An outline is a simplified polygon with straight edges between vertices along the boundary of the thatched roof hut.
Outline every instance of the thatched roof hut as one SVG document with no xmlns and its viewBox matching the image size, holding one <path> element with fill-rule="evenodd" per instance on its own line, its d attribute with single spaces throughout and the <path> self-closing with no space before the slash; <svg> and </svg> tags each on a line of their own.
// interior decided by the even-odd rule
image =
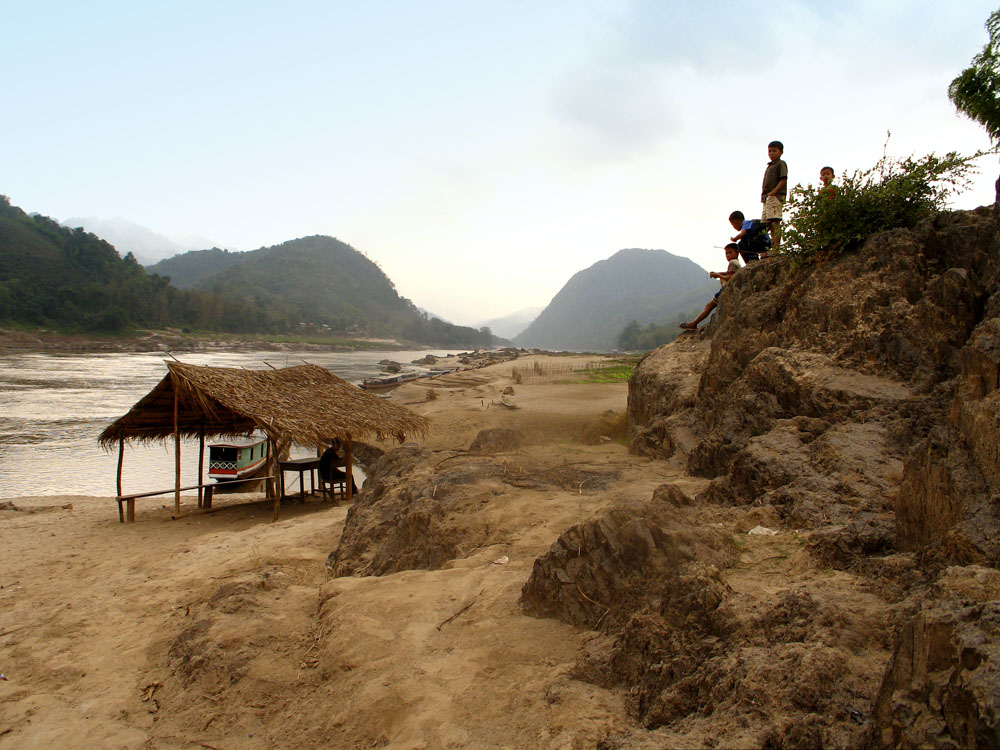
<svg viewBox="0 0 1000 750">
<path fill-rule="evenodd" d="M 126 414 L 107 427 L 99 438 L 100 445 L 109 449 L 122 442 L 163 441 L 175 435 L 175 395 L 177 399 L 177 430 L 181 437 L 235 437 L 260 429 L 275 441 L 320 445 L 335 437 L 343 440 L 393 437 L 402 441 L 407 435 L 424 434 L 429 424 L 426 418 L 360 389 L 319 366 L 310 364 L 274 370 L 253 370 L 190 365 L 178 362 L 167 362 L 168 374 Z"/>
<path fill-rule="evenodd" d="M 362 390 L 321 367 L 309 364 L 273 370 L 253 370 L 190 365 L 179 362 L 167 362 L 168 374 L 126 414 L 106 428 L 98 440 L 103 448 L 119 447 L 117 484 L 120 520 L 125 521 L 121 503 L 128 503 L 128 520 L 134 520 L 135 498 L 163 494 L 169 490 L 122 495 L 122 466 L 125 442 L 175 441 L 175 513 L 180 514 L 180 498 L 181 488 L 181 438 L 200 439 L 198 497 L 199 508 L 203 507 L 202 476 L 205 438 L 230 438 L 248 435 L 258 430 L 267 435 L 267 494 L 274 499 L 274 520 L 278 518 L 280 496 L 272 484 L 278 471 L 283 488 L 285 466 L 296 461 L 282 461 L 292 443 L 317 446 L 317 454 L 335 438 L 343 442 L 346 475 L 352 475 L 352 440 L 370 438 L 403 440 L 410 435 L 427 433 L 428 419 Z M 346 496 L 350 501 L 352 482 L 347 482 Z M 212 492 L 209 487 L 205 497 L 210 508 Z"/>
</svg>

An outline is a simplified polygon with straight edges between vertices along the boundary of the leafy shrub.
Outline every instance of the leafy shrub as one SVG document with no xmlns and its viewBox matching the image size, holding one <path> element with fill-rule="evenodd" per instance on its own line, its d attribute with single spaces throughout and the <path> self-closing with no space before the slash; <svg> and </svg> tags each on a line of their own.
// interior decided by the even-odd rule
<svg viewBox="0 0 1000 750">
<path fill-rule="evenodd" d="M 932 154 L 921 157 L 891 158 L 885 155 L 870 169 L 843 176 L 839 184 L 826 188 L 796 185 L 792 190 L 785 208 L 786 218 L 782 229 L 781 252 L 792 255 L 800 262 L 822 260 L 855 247 L 874 233 L 897 228 L 911 228 L 945 208 L 947 199 L 968 187 L 971 175 L 975 173 L 974 161 L 986 152 L 965 155 L 951 152 L 943 156 Z"/>
</svg>

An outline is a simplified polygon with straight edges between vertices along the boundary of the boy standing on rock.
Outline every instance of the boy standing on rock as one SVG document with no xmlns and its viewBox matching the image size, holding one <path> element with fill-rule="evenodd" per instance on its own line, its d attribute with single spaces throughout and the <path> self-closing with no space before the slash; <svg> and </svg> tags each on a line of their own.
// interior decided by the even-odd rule
<svg viewBox="0 0 1000 750">
<path fill-rule="evenodd" d="M 821 184 L 817 190 L 820 195 L 831 199 L 836 194 L 837 188 L 833 183 L 834 177 L 834 171 L 832 167 L 828 166 L 823 166 L 820 171 L 820 178 Z"/>
<path fill-rule="evenodd" d="M 770 160 L 765 170 L 762 186 L 762 221 L 769 223 L 772 242 L 772 248 L 777 250 L 780 239 L 780 223 L 782 219 L 782 207 L 787 195 L 787 182 L 788 174 L 787 165 L 782 158 L 783 152 L 783 144 L 779 141 L 772 141 L 768 146 L 768 155 Z"/>
<path fill-rule="evenodd" d="M 729 262 L 726 272 L 710 272 L 710 277 L 719 279 L 721 288 L 707 304 L 703 310 L 694 321 L 681 323 L 680 328 L 687 330 L 697 330 L 698 324 L 708 316 L 718 305 L 718 299 L 722 291 L 729 280 L 740 268 L 738 257 L 739 253 L 738 246 L 734 243 L 730 243 L 725 248 L 726 257 Z"/>
</svg>

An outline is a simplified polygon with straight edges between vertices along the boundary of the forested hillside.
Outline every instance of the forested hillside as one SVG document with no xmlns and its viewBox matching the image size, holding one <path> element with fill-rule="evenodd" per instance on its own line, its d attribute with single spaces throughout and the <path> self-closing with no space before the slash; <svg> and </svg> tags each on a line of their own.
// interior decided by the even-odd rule
<svg viewBox="0 0 1000 750">
<path fill-rule="evenodd" d="M 242 300 L 273 311 L 292 326 L 311 331 L 328 331 L 344 335 L 362 335 L 397 338 L 441 346 L 488 346 L 495 341 L 488 331 L 450 324 L 421 313 L 411 301 L 398 295 L 393 283 L 374 262 L 349 245 L 331 237 L 315 235 L 248 252 L 232 253 L 217 249 L 185 253 L 150 267 L 151 271 L 166 276 L 180 287 L 211 292 L 229 299 Z"/>
<path fill-rule="evenodd" d="M 200 283 L 214 275 L 228 269 L 239 262 L 245 253 L 239 252 L 231 252 L 217 248 L 188 251 L 146 267 L 149 272 L 169 278 L 172 285 L 180 289 L 197 289 Z"/>
<path fill-rule="evenodd" d="M 53 328 L 67 332 L 120 332 L 132 329 L 172 327 L 223 333 L 307 336 L 312 339 L 374 336 L 420 344 L 458 348 L 492 345 L 494 339 L 488 331 L 454 325 L 422 314 L 408 299 L 402 298 L 378 266 L 353 248 L 328 236 L 308 237 L 247 253 L 231 253 L 216 249 L 187 253 L 145 270 L 129 252 L 123 259 L 111 244 L 82 229 L 70 229 L 47 217 L 27 214 L 0 195 L 0 324 Z"/>
<path fill-rule="evenodd" d="M 275 330 L 279 324 L 267 315 L 260 315 L 245 303 L 202 292 L 182 291 L 170 286 L 167 279 L 147 272 L 130 254 L 122 259 L 112 245 L 81 229 L 69 229 L 44 216 L 30 216 L 10 203 L 6 196 L 0 196 L 0 322 L 34 326 L 47 326 L 69 331 L 96 331 L 113 332 L 136 326 L 156 327 L 173 326 L 241 333 Z"/>
<path fill-rule="evenodd" d="M 518 346 L 556 349 L 606 351 L 616 348 L 619 337 L 629 323 L 634 320 L 640 325 L 663 321 L 679 313 L 699 308 L 718 288 L 718 283 L 709 281 L 707 273 L 692 261 L 661 250 L 623 249 L 611 257 L 575 274 L 527 329 L 513 339 Z"/>
</svg>

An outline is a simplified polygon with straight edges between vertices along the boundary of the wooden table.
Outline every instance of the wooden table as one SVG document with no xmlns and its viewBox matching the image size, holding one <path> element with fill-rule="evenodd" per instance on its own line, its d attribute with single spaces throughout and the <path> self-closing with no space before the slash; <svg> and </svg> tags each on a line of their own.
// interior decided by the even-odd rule
<svg viewBox="0 0 1000 750">
<path fill-rule="evenodd" d="M 280 485 L 280 496 L 282 499 L 287 497 L 285 490 L 285 471 L 299 472 L 301 496 L 303 503 L 306 496 L 304 486 L 304 475 L 307 470 L 310 474 L 311 494 L 315 494 L 315 471 L 319 470 L 320 462 L 320 457 L 304 457 L 306 458 L 288 459 L 279 461 Z M 321 484 L 324 496 L 325 496 L 325 486 Z"/>
</svg>

